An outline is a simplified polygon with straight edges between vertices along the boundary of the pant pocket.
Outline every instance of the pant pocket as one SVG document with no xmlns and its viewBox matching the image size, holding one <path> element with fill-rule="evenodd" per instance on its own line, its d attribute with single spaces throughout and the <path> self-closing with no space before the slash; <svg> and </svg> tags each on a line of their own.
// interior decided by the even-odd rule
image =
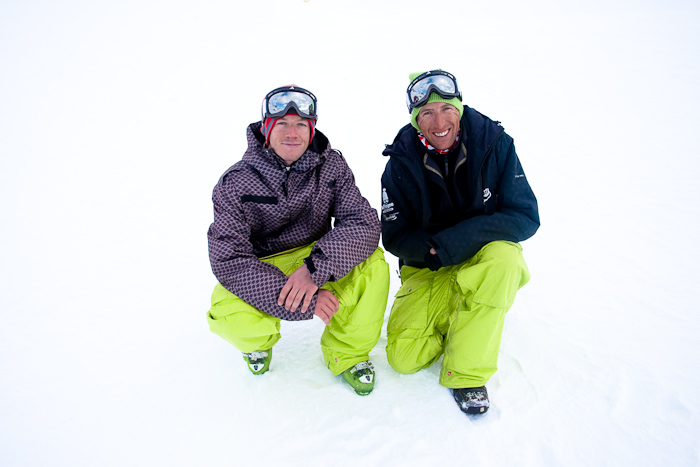
<svg viewBox="0 0 700 467">
<path fill-rule="evenodd" d="M 428 322 L 428 305 L 430 300 L 431 286 L 431 282 L 428 278 L 417 277 L 414 275 L 403 284 L 396 296 L 393 304 L 388 324 L 388 332 L 397 331 L 408 329 L 424 330 Z"/>
</svg>

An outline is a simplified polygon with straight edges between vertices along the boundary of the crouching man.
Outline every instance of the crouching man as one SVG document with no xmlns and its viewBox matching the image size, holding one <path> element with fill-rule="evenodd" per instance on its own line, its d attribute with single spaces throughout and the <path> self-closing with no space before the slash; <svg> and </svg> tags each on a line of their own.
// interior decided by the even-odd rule
<svg viewBox="0 0 700 467">
<path fill-rule="evenodd" d="M 340 375 L 360 395 L 367 395 L 374 389 L 375 373 L 368 354 L 378 341 L 386 308 L 389 282 L 388 266 L 378 245 L 381 226 L 377 214 L 355 185 L 354 176 L 340 152 L 332 148 L 326 136 L 316 129 L 318 101 L 311 92 L 296 86 L 285 86 L 269 92 L 263 101 L 262 120 L 247 127 L 248 148 L 242 159 L 223 174 L 213 192 L 214 220 L 208 231 L 209 253 L 212 270 L 219 283 L 215 288 L 207 317 L 211 330 L 239 349 L 252 372 L 260 376 L 270 368 L 273 347 L 280 338 L 280 320 L 298 321 L 319 317 L 326 325 L 320 343 L 326 365 L 334 375 Z"/>
<path fill-rule="evenodd" d="M 443 355 L 439 384 L 452 389 L 453 396 L 462 411 L 472 414 L 485 413 L 490 405 L 485 385 L 496 369 L 505 315 L 513 303 L 516 293 L 530 278 L 519 242 L 531 237 L 539 227 L 537 202 L 523 171 L 511 138 L 500 125 L 461 102 L 462 96 L 454 75 L 441 70 L 410 74 L 406 98 L 412 122 L 400 130 L 394 141 L 383 153 L 389 157 L 382 178 L 382 234 L 384 247 L 399 258 L 402 284 L 394 302 L 388 324 L 387 354 L 390 365 L 399 373 L 409 374 L 431 365 Z"/>
</svg>

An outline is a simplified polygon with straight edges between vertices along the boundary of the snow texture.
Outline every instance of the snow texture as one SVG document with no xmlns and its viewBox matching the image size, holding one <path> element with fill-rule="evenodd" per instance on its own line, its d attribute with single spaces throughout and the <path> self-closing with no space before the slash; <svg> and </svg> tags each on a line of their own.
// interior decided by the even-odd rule
<svg viewBox="0 0 700 467">
<path fill-rule="evenodd" d="M 639 1 L 533 2 L 289 0 L 251 2 L 49 1 L 0 2 L 0 398 L 0 466 L 233 466 L 362 465 L 687 466 L 700 464 L 700 316 L 696 291 L 698 272 L 700 124 L 700 7 L 694 1 Z M 542 228 L 522 246 L 533 277 L 508 313 L 497 373 L 488 384 L 492 407 L 484 416 L 466 417 L 438 381 L 439 363 L 414 375 L 397 375 L 387 363 L 385 330 L 371 357 L 377 372 L 375 392 L 361 398 L 324 368 L 318 343 L 323 322 L 284 323 L 270 372 L 253 377 L 235 348 L 209 332 L 205 317 L 214 283 L 207 257 L 206 231 L 212 219 L 211 191 L 220 174 L 244 154 L 246 125 L 259 119 L 261 97 L 274 87 L 295 82 L 315 92 L 321 105 L 318 126 L 344 154 L 364 195 L 379 209 L 383 147 L 409 119 L 403 96 L 409 73 L 439 67 L 458 76 L 466 103 L 500 122 L 511 136 L 540 204 Z M 396 259 L 390 257 L 393 296 L 399 286 Z"/>
</svg>

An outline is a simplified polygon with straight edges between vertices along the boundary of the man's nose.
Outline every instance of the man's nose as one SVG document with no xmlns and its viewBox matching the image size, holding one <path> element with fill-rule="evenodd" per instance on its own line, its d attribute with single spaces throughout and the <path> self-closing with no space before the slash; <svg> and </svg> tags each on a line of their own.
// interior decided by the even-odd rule
<svg viewBox="0 0 700 467">
<path fill-rule="evenodd" d="M 441 128 L 443 124 L 444 124 L 446 119 L 445 118 L 440 112 L 437 112 L 436 115 L 435 119 L 435 123 L 438 128 Z"/>
</svg>

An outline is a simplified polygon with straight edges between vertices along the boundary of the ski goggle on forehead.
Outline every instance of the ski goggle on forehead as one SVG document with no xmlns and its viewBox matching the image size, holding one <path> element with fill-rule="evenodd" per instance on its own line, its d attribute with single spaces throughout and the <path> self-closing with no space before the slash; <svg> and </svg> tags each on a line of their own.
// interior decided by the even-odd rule
<svg viewBox="0 0 700 467">
<path fill-rule="evenodd" d="M 299 116 L 308 119 L 318 119 L 316 97 L 309 91 L 297 86 L 285 86 L 273 90 L 266 95 L 262 104 L 262 116 L 263 122 L 266 118 L 273 117 L 283 117 L 290 109 L 294 108 Z"/>
<path fill-rule="evenodd" d="M 440 70 L 433 70 L 422 74 L 415 78 L 409 85 L 406 92 L 406 97 L 409 114 L 415 108 L 421 107 L 426 104 L 431 93 L 434 92 L 445 99 L 457 98 L 461 101 L 462 95 L 455 77 L 450 73 Z"/>
</svg>

